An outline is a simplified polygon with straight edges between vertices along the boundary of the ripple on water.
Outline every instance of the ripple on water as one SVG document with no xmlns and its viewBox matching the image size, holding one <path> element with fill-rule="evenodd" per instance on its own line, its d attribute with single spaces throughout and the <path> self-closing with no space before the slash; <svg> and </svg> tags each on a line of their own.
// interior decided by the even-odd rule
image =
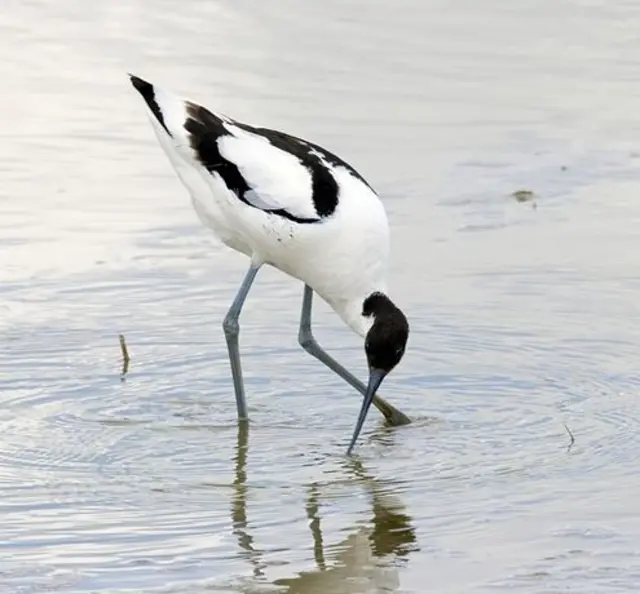
<svg viewBox="0 0 640 594">
<path fill-rule="evenodd" d="M 297 413 L 286 401 L 267 406 L 276 394 L 265 393 L 265 404 L 255 404 L 256 420 L 250 441 L 237 431 L 233 400 L 219 392 L 187 393 L 202 380 L 193 370 L 186 380 L 180 365 L 164 371 L 160 382 L 156 371 L 131 375 L 122 383 L 117 372 L 89 380 L 100 354 L 87 359 L 74 357 L 62 347 L 58 354 L 67 364 L 63 374 L 55 364 L 43 372 L 50 389 L 13 389 L 4 403 L 0 444 L 0 483 L 5 533 L 9 539 L 13 566 L 5 574 L 19 584 L 19 565 L 34 563 L 51 568 L 50 583 L 56 582 L 54 568 L 68 565 L 74 568 L 68 583 L 95 590 L 115 584 L 106 577 L 106 570 L 124 572 L 117 581 L 118 588 L 161 587 L 167 578 L 150 579 L 150 567 L 196 582 L 211 576 L 205 567 L 214 562 L 220 575 L 233 575 L 243 554 L 257 573 L 260 567 L 281 568 L 283 577 L 307 566 L 310 540 L 305 490 L 324 472 L 341 474 L 335 452 L 343 447 L 346 435 L 336 438 L 331 421 L 336 412 L 321 408 L 317 417 L 300 406 Z M 16 347 L 35 359 L 56 354 L 38 348 L 38 342 L 24 335 Z M 343 515 L 336 505 L 325 520 L 336 533 L 344 528 Z M 287 546 L 274 544 L 272 535 L 281 530 L 288 532 Z M 323 498 L 330 499 L 334 478 L 319 487 Z M 223 415 L 218 415 L 216 398 L 225 396 Z M 74 344 L 78 337 L 65 336 L 59 346 Z M 305 386 L 290 401 L 303 402 Z M 347 481 L 342 493 L 352 492 L 353 484 Z M 282 508 L 293 512 L 283 519 Z"/>
</svg>

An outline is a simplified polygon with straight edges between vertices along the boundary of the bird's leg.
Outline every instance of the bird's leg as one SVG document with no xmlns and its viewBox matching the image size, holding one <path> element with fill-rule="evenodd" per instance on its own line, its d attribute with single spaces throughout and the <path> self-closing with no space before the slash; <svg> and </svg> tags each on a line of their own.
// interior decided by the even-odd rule
<svg viewBox="0 0 640 594">
<path fill-rule="evenodd" d="M 223 327 L 227 343 L 236 399 L 238 418 L 243 421 L 248 418 L 248 414 L 243 382 L 239 349 L 239 324 L 238 320 L 245 300 L 260 266 L 252 263 L 244 279 L 232 304 L 223 321 Z"/>
<path fill-rule="evenodd" d="M 314 338 L 311 327 L 311 317 L 313 290 L 305 283 L 298 338 L 300 345 L 309 353 L 327 366 L 363 395 L 366 391 L 366 386 L 323 350 Z M 407 416 L 377 395 L 374 398 L 373 403 L 383 415 L 388 423 L 394 426 L 407 424 L 412 421 Z"/>
</svg>

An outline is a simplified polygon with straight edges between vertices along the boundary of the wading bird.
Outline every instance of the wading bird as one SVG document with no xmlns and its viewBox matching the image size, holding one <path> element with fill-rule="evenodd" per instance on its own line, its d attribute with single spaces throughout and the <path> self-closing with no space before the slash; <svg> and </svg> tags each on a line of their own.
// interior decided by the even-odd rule
<svg viewBox="0 0 640 594">
<path fill-rule="evenodd" d="M 352 451 L 372 401 L 392 425 L 408 423 L 409 418 L 375 394 L 385 376 L 401 361 L 410 331 L 406 317 L 387 295 L 386 279 L 389 250 L 389 229 L 385 210 L 377 195 L 365 179 L 343 160 L 318 145 L 275 130 L 248 125 L 221 115 L 129 74 L 133 85 L 145 101 L 149 117 L 159 142 L 189 193 L 195 210 L 201 220 L 225 245 L 250 257 L 250 267 L 222 324 L 228 348 L 239 419 L 246 419 L 248 415 L 239 352 L 239 315 L 260 266 L 268 264 L 305 283 L 298 341 L 309 352 L 363 394 L 364 398 L 347 454 Z M 314 339 L 311 329 L 312 296 L 314 291 L 324 299 L 350 328 L 365 339 L 364 346 L 369 369 L 369 380 L 366 386 L 326 353 Z"/>
</svg>

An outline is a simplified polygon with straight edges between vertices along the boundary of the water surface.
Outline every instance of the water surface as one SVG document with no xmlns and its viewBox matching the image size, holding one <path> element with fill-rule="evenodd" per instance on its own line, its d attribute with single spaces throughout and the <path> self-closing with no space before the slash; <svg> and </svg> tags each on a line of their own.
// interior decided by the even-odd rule
<svg viewBox="0 0 640 594">
<path fill-rule="evenodd" d="M 638 498 L 640 310 L 638 268 L 640 121 L 640 9 L 635 2 L 559 1 L 352 2 L 116 0 L 103 3 L 8 1 L 0 16 L 2 94 L 0 217 L 0 592 L 281 592 L 300 593 L 637 592 L 640 588 L 640 502 Z M 410 317 L 412 332 L 406 358 L 384 385 L 383 395 L 416 420 L 400 430 L 387 430 L 372 411 L 353 461 L 343 456 L 361 399 L 298 347 L 296 338 L 302 286 L 274 270 L 261 271 L 242 318 L 241 342 L 252 424 L 238 428 L 221 322 L 248 263 L 215 243 L 196 219 L 187 196 L 157 144 L 127 71 L 160 83 L 234 117 L 313 139 L 347 158 L 379 189 L 389 213 L 393 240 L 392 293 Z M 366 372 L 361 343 L 324 304 L 315 305 L 316 335 L 329 351 L 360 375 Z M 133 358 L 125 382 L 120 379 L 119 333 L 125 334 Z M 534 191 L 536 204 L 511 197 L 518 189 Z M 576 436 L 572 449 L 563 422 Z"/>
</svg>

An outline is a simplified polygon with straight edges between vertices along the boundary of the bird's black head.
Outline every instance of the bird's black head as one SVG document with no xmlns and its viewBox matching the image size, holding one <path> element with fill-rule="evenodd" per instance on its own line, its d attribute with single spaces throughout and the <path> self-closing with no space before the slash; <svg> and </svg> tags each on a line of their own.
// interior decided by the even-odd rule
<svg viewBox="0 0 640 594">
<path fill-rule="evenodd" d="M 375 369 L 387 374 L 398 364 L 404 353 L 409 333 L 408 321 L 402 311 L 384 294 L 376 292 L 368 296 L 363 303 L 363 316 L 373 318 L 373 324 L 366 336 L 365 343 L 365 350 L 370 370 Z"/>
<path fill-rule="evenodd" d="M 400 361 L 404 353 L 409 333 L 409 327 L 407 319 L 400 309 L 384 294 L 379 292 L 374 292 L 364 300 L 363 305 L 362 316 L 372 319 L 372 324 L 365 338 L 365 348 L 369 369 L 369 381 L 355 430 L 347 453 L 350 453 L 357 439 L 376 392 L 385 377 Z"/>
</svg>

